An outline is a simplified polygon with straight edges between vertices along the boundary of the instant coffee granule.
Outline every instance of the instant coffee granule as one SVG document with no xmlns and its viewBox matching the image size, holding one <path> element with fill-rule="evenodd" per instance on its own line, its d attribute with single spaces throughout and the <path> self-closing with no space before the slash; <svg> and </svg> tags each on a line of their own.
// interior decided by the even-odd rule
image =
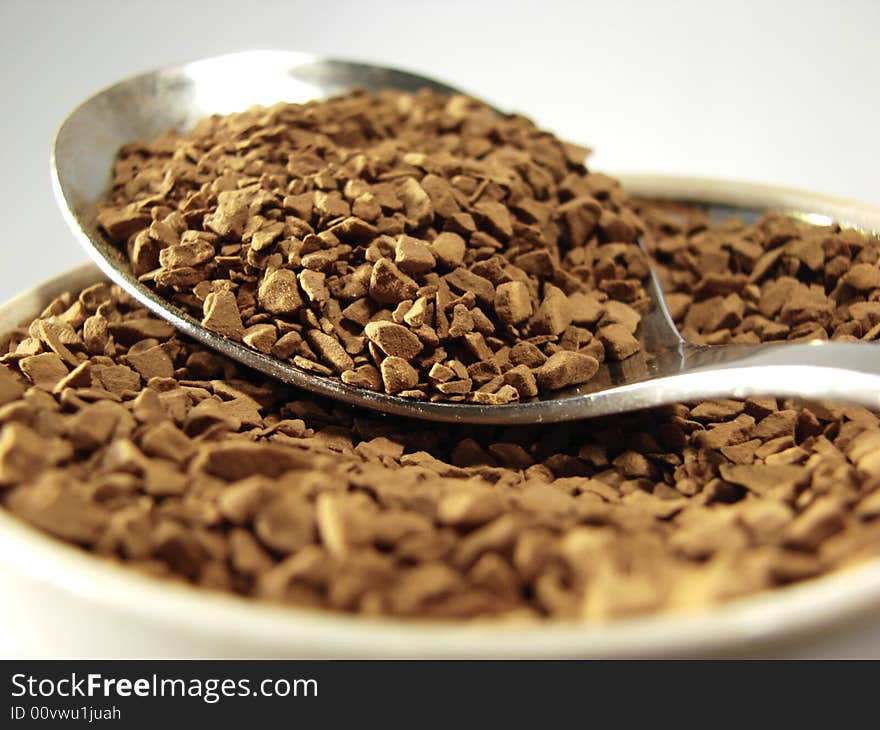
<svg viewBox="0 0 880 730">
<path fill-rule="evenodd" d="M 762 398 L 691 403 L 576 423 L 509 427 L 446 425 L 379 416 L 311 397 L 254 373 L 181 337 L 111 284 L 99 284 L 55 300 L 38 318 L 13 334 L 0 364 L 0 493 L 5 509 L 56 537 L 141 571 L 209 588 L 298 606 L 394 617 L 592 620 L 694 608 L 811 578 L 880 554 L 880 418 L 864 408 Z M 835 338 L 865 337 L 876 329 L 879 289 L 861 286 L 880 249 L 877 241 L 836 227 L 815 227 L 774 218 L 714 225 L 695 210 L 671 219 L 665 207 L 640 203 L 649 243 L 664 270 L 676 319 L 706 338 L 766 337 L 768 323 L 787 328 L 778 337 L 795 337 L 804 321 Z M 697 326 L 687 316 L 705 300 L 740 296 L 739 316 Z M 772 308 L 767 302 L 776 285 L 804 291 L 823 307 L 807 308 L 796 293 Z M 818 240 L 823 253 L 806 263 L 795 254 Z M 756 266 L 769 252 L 775 264 Z"/>
<path fill-rule="evenodd" d="M 134 273 L 212 331 L 315 374 L 338 378 L 346 384 L 415 399 L 506 403 L 590 381 L 603 361 L 629 358 L 641 349 L 633 334 L 646 303 L 642 282 L 648 273 L 647 261 L 636 241 L 643 228 L 616 181 L 583 167 L 586 149 L 562 142 L 519 115 L 502 115 L 478 100 L 462 96 L 387 91 L 379 94 L 356 92 L 328 100 L 275 106 L 204 119 L 186 134 L 170 131 L 152 143 L 137 142 L 122 148 L 114 168 L 112 189 L 97 218 L 108 238 L 126 251 Z"/>
</svg>

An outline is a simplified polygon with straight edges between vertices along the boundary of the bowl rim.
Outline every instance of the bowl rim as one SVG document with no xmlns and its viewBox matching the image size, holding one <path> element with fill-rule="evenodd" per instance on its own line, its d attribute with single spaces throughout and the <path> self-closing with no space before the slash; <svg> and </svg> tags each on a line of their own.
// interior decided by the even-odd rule
<svg viewBox="0 0 880 730">
<path fill-rule="evenodd" d="M 880 558 L 807 581 L 693 611 L 653 614 L 598 623 L 571 621 L 524 622 L 419 620 L 363 617 L 345 613 L 278 605 L 148 576 L 53 538 L 0 508 L 0 562 L 10 570 L 90 604 L 203 639 L 220 653 L 235 644 L 238 654 L 252 656 L 286 656 L 502 658 L 577 657 L 583 658 L 705 655 L 717 653 L 740 654 L 758 646 L 776 645 L 819 630 L 839 629 L 865 619 L 880 606 Z M 618 174 L 628 192 L 643 196 L 799 213 L 830 218 L 873 232 L 880 231 L 880 206 L 804 191 L 754 183 L 658 174 Z M 0 306 L 0 337 L 36 313 L 58 294 L 105 279 L 95 264 L 86 263 L 27 290 Z"/>
</svg>

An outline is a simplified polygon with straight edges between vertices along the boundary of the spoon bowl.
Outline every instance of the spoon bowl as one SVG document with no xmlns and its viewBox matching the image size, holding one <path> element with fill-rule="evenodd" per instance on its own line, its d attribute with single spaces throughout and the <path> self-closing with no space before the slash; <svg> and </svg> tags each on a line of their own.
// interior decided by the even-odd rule
<svg viewBox="0 0 880 730">
<path fill-rule="evenodd" d="M 492 405 L 416 401 L 348 386 L 338 381 L 306 372 L 205 329 L 198 320 L 165 300 L 132 274 L 126 256 L 97 229 L 97 205 L 107 191 L 113 162 L 119 148 L 134 139 L 153 139 L 169 128 L 188 129 L 200 118 L 278 102 L 303 102 L 335 95 L 356 86 L 375 92 L 387 88 L 410 91 L 426 88 L 448 94 L 459 90 L 436 80 L 394 69 L 280 51 L 257 51 L 228 55 L 149 72 L 126 79 L 94 95 L 75 109 L 59 127 L 52 148 L 52 178 L 56 199 L 74 235 L 105 274 L 148 309 L 196 341 L 269 376 L 305 390 L 357 406 L 401 416 L 448 422 L 516 424 L 567 421 L 679 402 L 718 397 L 778 396 L 851 402 L 880 409 L 880 360 L 872 344 L 819 342 L 773 345 L 696 346 L 682 340 L 665 306 L 657 278 L 653 274 L 644 286 L 652 304 L 636 332 L 644 351 L 620 363 L 604 364 L 595 378 L 584 385 L 516 404 Z M 646 175 L 619 175 L 624 187 L 636 195 L 716 205 L 726 214 L 751 216 L 768 209 L 824 224 L 832 220 L 875 233 L 880 231 L 880 207 L 819 195 L 757 185 Z"/>
</svg>

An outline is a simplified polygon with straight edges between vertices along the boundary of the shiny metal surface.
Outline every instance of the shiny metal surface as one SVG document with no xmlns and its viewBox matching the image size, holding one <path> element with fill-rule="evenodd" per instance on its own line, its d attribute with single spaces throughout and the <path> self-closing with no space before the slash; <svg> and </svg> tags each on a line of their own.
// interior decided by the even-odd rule
<svg viewBox="0 0 880 730">
<path fill-rule="evenodd" d="M 621 363 L 605 364 L 591 383 L 528 402 L 497 406 L 419 402 L 353 388 L 336 381 L 308 373 L 205 330 L 196 319 L 169 304 L 131 274 L 124 254 L 106 241 L 96 227 L 96 206 L 108 184 L 112 162 L 119 147 L 134 139 L 151 139 L 169 127 L 186 128 L 205 115 L 230 112 L 277 101 L 301 102 L 338 93 L 354 86 L 414 90 L 427 87 L 446 93 L 456 89 L 439 82 L 397 70 L 285 52 L 257 51 L 220 57 L 150 72 L 127 79 L 91 97 L 71 113 L 58 130 L 51 155 L 54 193 L 72 231 L 104 273 L 144 305 L 194 340 L 281 381 L 353 405 L 403 416 L 439 421 L 507 424 L 566 421 L 684 401 L 715 397 L 784 396 L 845 401 L 880 410 L 880 350 L 868 343 L 807 343 L 749 346 L 700 347 L 684 342 L 671 322 L 655 278 L 647 286 L 655 308 L 644 317 L 638 334 L 646 351 Z M 870 231 L 880 231 L 880 207 L 808 193 L 741 183 L 646 175 L 619 175 L 626 188 L 639 195 L 721 205 L 733 212 L 751 214 L 756 210 L 779 210 L 816 223 L 832 219 Z"/>
</svg>

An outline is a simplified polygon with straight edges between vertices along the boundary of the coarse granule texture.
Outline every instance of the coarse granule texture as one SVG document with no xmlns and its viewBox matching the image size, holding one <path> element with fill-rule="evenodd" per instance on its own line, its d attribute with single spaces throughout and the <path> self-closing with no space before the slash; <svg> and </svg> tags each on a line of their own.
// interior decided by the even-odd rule
<svg viewBox="0 0 880 730">
<path fill-rule="evenodd" d="M 671 313 L 684 338 L 699 344 L 749 343 L 821 339 L 875 341 L 880 339 L 880 239 L 834 225 L 819 226 L 768 213 L 752 225 L 734 217 L 720 224 L 712 224 L 706 213 L 696 208 L 642 201 L 637 205 L 648 229 L 642 239 L 654 258 Z"/>
<path fill-rule="evenodd" d="M 504 403 L 587 382 L 603 359 L 625 359 L 640 350 L 632 334 L 647 303 L 642 285 L 649 268 L 636 240 L 643 227 L 616 181 L 583 167 L 588 150 L 562 142 L 519 115 L 502 115 L 472 97 L 387 91 L 376 95 L 356 91 L 327 101 L 279 105 L 203 120 L 187 133 L 169 132 L 151 143 L 135 142 L 120 150 L 108 199 L 100 208 L 98 220 L 109 239 L 126 250 L 134 273 L 213 331 L 316 374 L 340 379 L 347 384 L 416 399 Z M 508 383 L 512 348 L 530 343 L 552 366 L 529 377 L 527 388 Z M 439 380 L 430 374 L 436 368 L 455 375 Z M 562 350 L 573 354 L 552 360 Z"/>
<path fill-rule="evenodd" d="M 718 400 L 556 426 L 478 427 L 439 425 L 377 416 L 316 399 L 269 381 L 182 338 L 110 284 L 100 284 L 54 301 L 38 319 L 13 334 L 0 366 L 0 498 L 5 509 L 57 538 L 151 574 L 259 599 L 370 615 L 459 619 L 477 618 L 593 620 L 697 607 L 806 579 L 880 553 L 880 418 L 860 407 L 804 406 L 789 399 Z M 537 368 L 550 378 L 561 369 L 585 378 L 584 362 L 555 354 Z M 519 365 L 507 373 L 504 388 L 536 388 L 532 369 Z M 391 330 L 374 333 L 390 350 L 405 354 L 409 338 Z M 436 363 L 431 377 L 443 384 L 465 378 L 454 367 Z M 390 354 L 395 381 L 409 388 L 406 359 Z"/>
</svg>

